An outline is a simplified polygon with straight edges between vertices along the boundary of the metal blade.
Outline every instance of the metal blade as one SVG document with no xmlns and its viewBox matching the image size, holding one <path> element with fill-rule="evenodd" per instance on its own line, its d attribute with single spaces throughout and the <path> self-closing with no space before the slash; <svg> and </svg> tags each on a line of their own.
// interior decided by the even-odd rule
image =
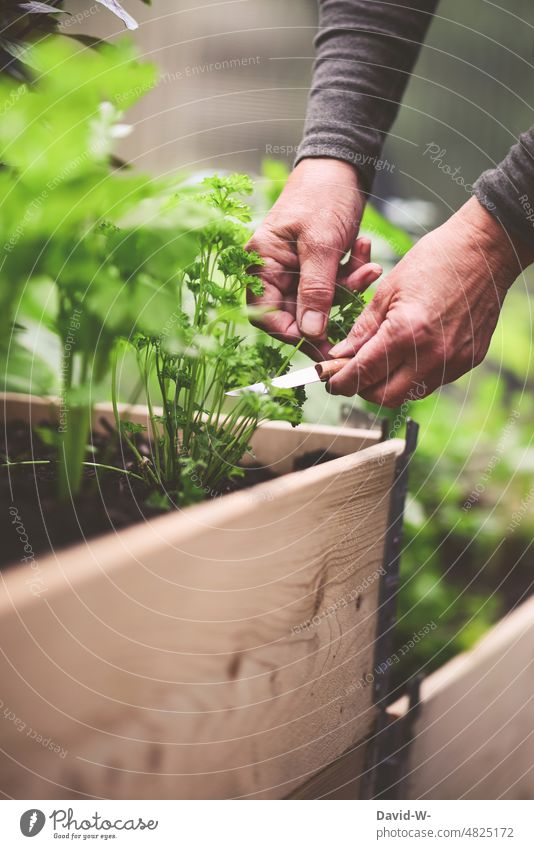
<svg viewBox="0 0 534 849">
<path fill-rule="evenodd" d="M 271 385 L 278 388 L 294 388 L 320 381 L 320 377 L 314 365 L 303 369 L 292 371 L 285 375 L 275 378 L 271 381 Z M 264 383 L 260 382 L 249 386 L 243 387 L 227 392 L 226 395 L 233 396 L 238 396 L 243 393 L 252 391 L 258 394 L 266 394 L 268 390 Z"/>
</svg>

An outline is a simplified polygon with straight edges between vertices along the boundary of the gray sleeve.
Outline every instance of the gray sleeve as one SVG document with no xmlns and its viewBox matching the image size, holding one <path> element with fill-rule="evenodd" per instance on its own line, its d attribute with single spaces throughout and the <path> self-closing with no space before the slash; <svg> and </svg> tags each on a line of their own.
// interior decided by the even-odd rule
<svg viewBox="0 0 534 849">
<path fill-rule="evenodd" d="M 474 184 L 474 193 L 481 204 L 500 221 L 506 230 L 519 236 L 529 245 L 534 246 L 534 126 L 531 129 L 520 136 L 517 144 L 512 147 L 504 160 L 494 169 L 485 171 Z"/>
<path fill-rule="evenodd" d="M 320 0 L 319 27 L 315 42 L 316 56 L 303 140 L 298 151 L 296 162 L 308 157 L 332 157 L 350 162 L 358 168 L 366 189 L 370 188 L 374 176 L 373 159 L 379 157 L 386 136 L 395 118 L 410 75 L 439 0 Z"/>
</svg>

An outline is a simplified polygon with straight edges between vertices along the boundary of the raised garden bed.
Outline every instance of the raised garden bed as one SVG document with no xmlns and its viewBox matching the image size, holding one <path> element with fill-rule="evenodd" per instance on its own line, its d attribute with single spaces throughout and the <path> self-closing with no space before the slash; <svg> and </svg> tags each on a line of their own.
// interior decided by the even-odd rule
<svg viewBox="0 0 534 849">
<path fill-rule="evenodd" d="M 471 650 L 458 656 L 424 680 L 411 699 L 404 697 L 387 709 L 391 725 L 386 733 L 388 756 L 382 767 L 381 788 L 388 798 L 415 799 L 532 799 L 534 792 L 534 678 L 532 671 L 534 652 L 534 599 L 530 599 L 504 618 Z"/>
<path fill-rule="evenodd" d="M 357 685 L 374 665 L 379 603 L 384 600 L 384 559 L 395 560 L 394 551 L 385 552 L 393 495 L 403 440 L 382 441 L 378 431 L 269 423 L 261 426 L 252 440 L 257 463 L 281 477 L 197 506 L 148 520 L 3 571 L 0 604 L 0 630 L 3 721 L 0 725 L 3 792 L 16 798 L 284 798 L 349 750 L 356 753 L 361 769 L 352 768 L 356 778 L 364 771 L 365 745 L 378 715 L 372 687 Z M 4 400 L 4 419 L 36 423 L 51 414 L 48 403 L 11 395 Z M 330 452 L 339 458 L 289 475 L 298 457 L 312 452 Z M 108 405 L 95 409 L 93 427 L 114 419 Z M 146 423 L 144 407 L 128 411 L 129 420 Z"/>
</svg>

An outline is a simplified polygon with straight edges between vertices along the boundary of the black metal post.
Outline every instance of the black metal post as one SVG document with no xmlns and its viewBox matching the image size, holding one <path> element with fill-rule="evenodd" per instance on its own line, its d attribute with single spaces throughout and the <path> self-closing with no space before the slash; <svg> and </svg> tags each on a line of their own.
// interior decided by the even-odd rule
<svg viewBox="0 0 534 849">
<path fill-rule="evenodd" d="M 399 574 L 405 504 L 408 487 L 409 463 L 416 448 L 419 426 L 409 418 L 406 423 L 405 450 L 397 461 L 390 503 L 390 507 L 384 554 L 384 573 L 380 582 L 377 628 L 375 644 L 373 698 L 379 712 L 375 730 L 369 750 L 366 772 L 363 784 L 363 798 L 374 798 L 384 784 L 378 774 L 382 766 L 388 768 L 390 737 L 386 712 L 387 699 L 391 689 L 390 660 L 393 648 L 394 630 L 396 622 L 396 605 L 399 582 Z"/>
</svg>

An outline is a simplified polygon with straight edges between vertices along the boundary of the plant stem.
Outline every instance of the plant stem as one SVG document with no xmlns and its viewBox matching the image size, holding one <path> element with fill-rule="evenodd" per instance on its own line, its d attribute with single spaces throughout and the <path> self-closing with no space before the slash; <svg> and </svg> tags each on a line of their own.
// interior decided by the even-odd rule
<svg viewBox="0 0 534 849">
<path fill-rule="evenodd" d="M 126 475 L 134 478 L 143 482 L 145 479 L 141 476 L 129 470 L 119 467 L 112 466 L 107 464 L 97 463 L 88 461 L 84 461 L 81 466 L 100 469 Z M 43 460 L 30 460 L 26 461 L 11 461 L 0 464 L 0 467 L 22 466 L 29 465 L 40 465 L 51 464 L 59 461 Z"/>
</svg>

